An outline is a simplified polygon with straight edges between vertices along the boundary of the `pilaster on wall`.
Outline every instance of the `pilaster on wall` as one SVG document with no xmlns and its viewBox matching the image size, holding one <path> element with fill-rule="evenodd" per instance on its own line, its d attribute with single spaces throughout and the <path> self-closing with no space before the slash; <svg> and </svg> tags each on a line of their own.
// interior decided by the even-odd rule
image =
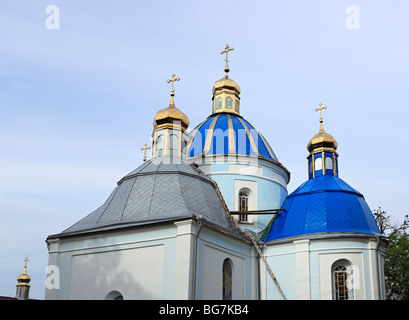
<svg viewBox="0 0 409 320">
<path fill-rule="evenodd" d="M 47 272 L 50 270 L 53 270 L 53 268 L 58 268 L 59 264 L 59 248 L 60 240 L 58 239 L 48 239 L 47 241 L 49 254 L 49 258 L 48 263 Z M 46 286 L 45 297 L 46 300 L 55 300 L 57 297 L 57 293 L 58 289 L 56 286 L 50 287 Z M 49 280 L 48 277 L 49 275 L 47 274 L 47 281 Z"/>
<path fill-rule="evenodd" d="M 310 259 L 309 246 L 310 240 L 304 240 L 294 241 L 295 256 L 296 268 L 296 284 L 297 300 L 311 300 L 310 287 Z"/>
<path fill-rule="evenodd" d="M 188 299 L 193 299 L 193 274 L 195 259 L 194 255 L 195 253 L 195 236 L 199 227 L 196 222 L 192 220 L 185 220 L 174 223 L 177 228 L 177 237 L 176 260 L 175 294 L 174 298 L 183 300 Z"/>
</svg>

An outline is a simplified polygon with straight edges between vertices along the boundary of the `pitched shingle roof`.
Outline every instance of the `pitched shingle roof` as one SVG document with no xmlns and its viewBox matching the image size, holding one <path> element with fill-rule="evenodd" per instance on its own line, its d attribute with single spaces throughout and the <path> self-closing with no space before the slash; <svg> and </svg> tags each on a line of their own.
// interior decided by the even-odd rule
<svg viewBox="0 0 409 320">
<path fill-rule="evenodd" d="M 216 184 L 207 176 L 198 169 L 179 158 L 162 157 L 147 161 L 139 167 L 121 179 L 116 187 L 103 205 L 61 233 L 56 235 L 49 236 L 49 238 L 75 234 L 120 228 L 130 226 L 147 224 L 202 216 L 206 222 L 230 232 L 236 232 L 236 227 L 230 216 Z"/>
</svg>

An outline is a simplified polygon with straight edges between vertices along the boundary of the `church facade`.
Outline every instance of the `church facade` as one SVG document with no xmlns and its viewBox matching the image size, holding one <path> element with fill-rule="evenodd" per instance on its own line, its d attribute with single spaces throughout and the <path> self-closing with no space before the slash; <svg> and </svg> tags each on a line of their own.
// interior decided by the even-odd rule
<svg viewBox="0 0 409 320">
<path fill-rule="evenodd" d="M 210 116 L 188 133 L 189 118 L 175 106 L 175 75 L 168 81 L 172 86 L 169 106 L 157 112 L 153 124 L 151 158 L 122 178 L 104 204 L 63 232 L 48 236 L 49 264 L 58 270 L 58 287 L 46 289 L 45 299 L 320 299 L 384 299 L 383 264 L 385 245 L 373 216 L 361 193 L 351 187 L 338 176 L 337 141 L 323 129 L 322 113 L 320 119 L 320 129 L 307 146 L 309 153 L 307 165 L 309 179 L 288 196 L 287 187 L 290 180 L 290 172 L 280 161 L 264 136 L 240 114 L 240 86 L 229 77 L 228 53 L 234 49 L 227 46 L 222 53 L 226 55 L 225 76 L 214 83 Z M 319 106 L 320 114 L 325 107 Z"/>
</svg>

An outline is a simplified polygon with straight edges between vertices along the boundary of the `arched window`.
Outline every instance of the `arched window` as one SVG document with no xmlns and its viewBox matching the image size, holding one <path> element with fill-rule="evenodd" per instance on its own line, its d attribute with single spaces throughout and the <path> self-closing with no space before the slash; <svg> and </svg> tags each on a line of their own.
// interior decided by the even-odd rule
<svg viewBox="0 0 409 320">
<path fill-rule="evenodd" d="M 316 158 L 315 161 L 314 168 L 315 166 L 315 171 L 320 170 L 322 170 L 322 158 L 320 157 L 318 158 Z"/>
<path fill-rule="evenodd" d="M 156 143 L 156 157 L 160 157 L 163 156 L 164 142 L 163 135 L 159 135 L 157 138 Z"/>
<path fill-rule="evenodd" d="M 217 97 L 216 104 L 216 109 L 221 109 L 222 107 L 222 99 L 220 96 L 218 99 Z"/>
<path fill-rule="evenodd" d="M 186 152 L 187 141 L 182 135 L 182 144 L 181 148 L 183 154 L 184 153 Z"/>
<path fill-rule="evenodd" d="M 239 211 L 248 211 L 248 201 L 249 195 L 248 197 L 248 192 L 244 190 L 239 192 Z M 241 214 L 240 217 L 240 221 L 243 222 L 247 222 L 248 220 L 248 215 L 246 214 Z"/>
<path fill-rule="evenodd" d="M 238 112 L 239 112 L 239 101 L 237 100 L 235 100 L 235 111 Z"/>
<path fill-rule="evenodd" d="M 232 300 L 232 269 L 231 260 L 229 259 L 225 259 L 223 263 L 222 276 L 222 282 L 223 280 L 222 286 L 222 290 L 223 300 Z"/>
<path fill-rule="evenodd" d="M 120 292 L 116 291 L 112 291 L 105 296 L 105 300 L 124 300 L 123 296 Z"/>
<path fill-rule="evenodd" d="M 331 157 L 326 157 L 325 160 L 325 166 L 326 170 L 332 170 L 333 168 L 333 161 Z"/>
<path fill-rule="evenodd" d="M 170 136 L 169 143 L 170 155 L 173 156 L 177 156 L 178 154 L 178 148 L 179 140 L 178 135 L 174 134 L 171 134 Z"/>
<path fill-rule="evenodd" d="M 232 109 L 233 107 L 233 102 L 232 98 L 228 97 L 226 99 L 226 108 Z"/>
<path fill-rule="evenodd" d="M 354 300 L 353 281 L 353 270 L 350 263 L 345 260 L 339 260 L 334 263 L 332 267 L 332 276 L 333 296 L 333 300 Z"/>
</svg>

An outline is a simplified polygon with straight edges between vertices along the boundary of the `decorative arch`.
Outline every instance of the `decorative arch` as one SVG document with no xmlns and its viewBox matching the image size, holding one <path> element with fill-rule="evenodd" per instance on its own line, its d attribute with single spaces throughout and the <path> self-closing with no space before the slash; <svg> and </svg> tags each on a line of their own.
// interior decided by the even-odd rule
<svg viewBox="0 0 409 320">
<path fill-rule="evenodd" d="M 333 263 L 331 269 L 332 284 L 333 300 L 354 300 L 354 279 L 353 270 L 351 262 L 345 259 L 341 259 Z"/>
</svg>

